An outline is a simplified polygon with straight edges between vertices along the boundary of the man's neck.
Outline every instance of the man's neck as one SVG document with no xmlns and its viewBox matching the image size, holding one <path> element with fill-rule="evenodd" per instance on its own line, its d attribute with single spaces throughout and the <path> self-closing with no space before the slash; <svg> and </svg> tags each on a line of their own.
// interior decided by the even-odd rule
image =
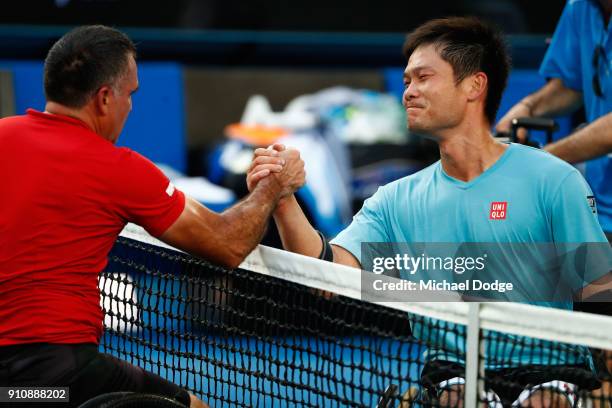
<svg viewBox="0 0 612 408">
<path fill-rule="evenodd" d="M 84 123 L 93 131 L 98 134 L 101 134 L 98 130 L 99 126 L 93 118 L 93 116 L 88 113 L 87 107 L 78 109 L 68 107 L 64 105 L 60 104 L 56 102 L 48 101 L 45 106 L 45 113 L 65 116 L 80 120 Z"/>
<path fill-rule="evenodd" d="M 508 146 L 496 141 L 487 129 L 484 129 L 480 132 L 473 132 L 470 134 L 464 134 L 460 133 L 447 137 L 439 142 L 439 146 L 442 166 L 445 172 L 452 177 L 465 182 L 471 181 L 480 175 L 494 164 L 502 155 Z"/>
</svg>

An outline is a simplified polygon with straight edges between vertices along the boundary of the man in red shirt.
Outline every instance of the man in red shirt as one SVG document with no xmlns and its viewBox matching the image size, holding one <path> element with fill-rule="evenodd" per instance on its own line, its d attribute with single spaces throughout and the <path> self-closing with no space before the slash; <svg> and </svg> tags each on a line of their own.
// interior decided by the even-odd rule
<svg viewBox="0 0 612 408">
<path fill-rule="evenodd" d="M 173 246 L 229 267 L 236 267 L 260 241 L 270 215 L 279 199 L 292 193 L 304 183 L 303 163 L 296 151 L 278 154 L 277 164 L 270 164 L 273 175 L 262 180 L 246 199 L 221 214 L 212 212 L 174 187 L 150 161 L 132 150 L 114 146 L 131 109 L 131 96 L 138 88 L 135 46 L 123 33 L 105 26 L 86 26 L 74 29 L 53 45 L 45 61 L 44 85 L 47 102 L 44 113 L 28 109 L 27 115 L 0 119 L 0 174 L 4 174 L 0 204 L 0 386 L 70 386 L 70 406 L 75 406 L 94 396 L 113 391 L 133 391 L 166 395 L 193 407 L 206 406 L 179 387 L 153 374 L 97 351 L 102 325 L 97 278 L 107 263 L 107 255 L 127 221 L 137 223 L 153 235 Z"/>
</svg>

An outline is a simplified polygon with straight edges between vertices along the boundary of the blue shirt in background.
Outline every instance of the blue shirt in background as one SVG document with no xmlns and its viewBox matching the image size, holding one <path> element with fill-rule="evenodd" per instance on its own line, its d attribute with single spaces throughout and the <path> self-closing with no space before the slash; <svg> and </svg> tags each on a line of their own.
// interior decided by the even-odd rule
<svg viewBox="0 0 612 408">
<path fill-rule="evenodd" d="M 588 122 L 592 122 L 598 118 L 612 112 L 612 24 L 605 25 L 603 15 L 596 0 L 569 0 L 565 7 L 540 69 L 540 75 L 549 78 L 559 78 L 569 88 L 582 92 Z M 586 178 L 594 192 L 598 207 L 600 223 L 605 232 L 612 232 L 612 156 L 608 155 L 588 162 L 586 168 Z M 593 74 L 598 75 L 604 97 L 596 96 L 593 87 Z M 605 55 L 600 57 L 598 66 L 594 66 L 593 61 L 594 50 L 601 45 L 605 51 Z"/>
</svg>

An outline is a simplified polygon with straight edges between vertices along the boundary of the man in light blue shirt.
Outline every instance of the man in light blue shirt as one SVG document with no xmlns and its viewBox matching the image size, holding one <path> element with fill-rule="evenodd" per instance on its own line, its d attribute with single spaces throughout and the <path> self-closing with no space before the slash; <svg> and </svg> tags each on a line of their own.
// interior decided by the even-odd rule
<svg viewBox="0 0 612 408">
<path fill-rule="evenodd" d="M 545 147 L 547 151 L 570 163 L 577 163 L 589 160 L 586 165 L 586 178 L 592 188 L 598 207 L 600 224 L 612 242 L 612 59 L 612 25 L 609 20 L 612 10 L 612 0 L 568 0 L 540 69 L 540 74 L 549 80 L 547 84 L 535 93 L 527 96 L 507 112 L 497 125 L 498 130 L 509 130 L 511 119 L 519 117 L 542 116 L 551 117 L 569 113 L 584 105 L 588 125 L 566 138 Z"/>
<path fill-rule="evenodd" d="M 474 18 L 450 18 L 431 21 L 417 28 L 408 38 L 403 51 L 408 61 L 404 75 L 405 89 L 403 100 L 410 129 L 430 137 L 439 143 L 441 160 L 424 170 L 380 188 L 364 205 L 350 226 L 329 243 L 313 229 L 294 198 L 290 197 L 280 202 L 274 215 L 284 247 L 291 251 L 360 268 L 364 261 L 360 248 L 364 242 L 547 243 L 605 242 L 605 237 L 598 223 L 589 188 L 578 172 L 567 164 L 544 152 L 517 145 L 506 145 L 495 140 L 490 132 L 508 76 L 509 62 L 501 34 Z M 455 406 L 461 398 L 464 343 L 462 332 L 432 321 L 413 321 L 413 332 L 418 339 L 430 346 L 422 376 L 424 383 L 429 382 L 440 403 Z M 518 348 L 506 338 L 505 343 L 514 346 L 496 352 L 506 364 L 503 369 L 523 369 L 529 365 L 537 366 L 540 374 L 542 365 L 581 370 L 581 375 L 589 376 L 587 351 L 577 347 L 571 358 L 555 355 L 533 357 L 545 348 L 536 349 L 526 338 Z M 551 392 L 531 387 L 521 402 L 546 404 L 555 392 L 565 395 L 566 407 L 573 403 L 573 391 L 579 379 L 560 378 L 558 373 L 544 370 L 546 375 L 514 376 L 515 389 L 498 391 L 504 400 L 515 401 L 528 385 L 547 384 Z M 253 188 L 259 180 L 282 167 L 282 145 L 269 149 L 258 149 L 247 178 L 248 188 Z M 592 290 L 591 286 L 578 285 L 573 290 Z M 549 385 L 554 380 L 563 380 L 562 385 Z M 514 354 L 519 348 L 532 352 Z M 502 369 L 487 361 L 488 368 Z M 528 269 L 516 273 L 528 274 Z"/>
</svg>

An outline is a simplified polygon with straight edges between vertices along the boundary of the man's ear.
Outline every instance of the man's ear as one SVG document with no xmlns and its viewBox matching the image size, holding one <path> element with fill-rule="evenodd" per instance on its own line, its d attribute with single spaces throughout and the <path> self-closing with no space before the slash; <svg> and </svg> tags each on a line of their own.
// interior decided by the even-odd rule
<svg viewBox="0 0 612 408">
<path fill-rule="evenodd" d="M 488 78 L 484 72 L 478 72 L 466 78 L 465 83 L 467 87 L 467 95 L 469 101 L 474 101 L 485 97 L 488 82 Z"/>
<path fill-rule="evenodd" d="M 108 113 L 109 106 L 112 89 L 106 85 L 98 89 L 94 97 L 95 101 L 96 108 L 100 114 L 105 115 Z"/>
</svg>

